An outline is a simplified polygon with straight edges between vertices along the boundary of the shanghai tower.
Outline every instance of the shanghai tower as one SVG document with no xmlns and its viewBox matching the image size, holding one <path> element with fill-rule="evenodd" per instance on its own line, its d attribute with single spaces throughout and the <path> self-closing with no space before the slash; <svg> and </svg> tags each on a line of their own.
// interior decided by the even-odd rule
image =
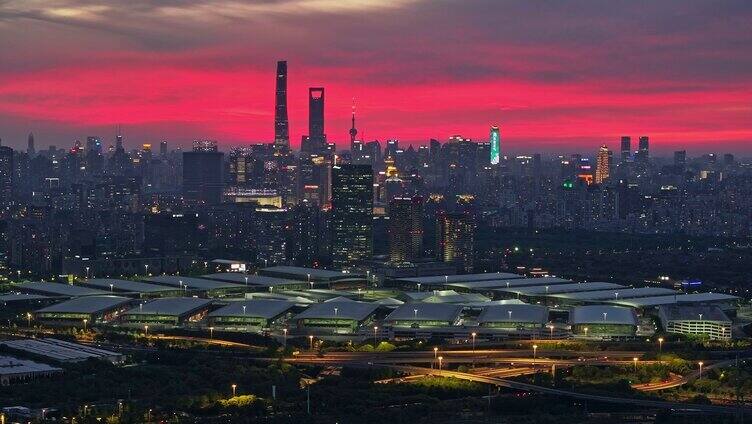
<svg viewBox="0 0 752 424">
<path fill-rule="evenodd" d="M 287 61 L 277 61 L 276 86 L 275 117 L 275 133 L 274 146 L 276 151 L 289 151 L 289 131 L 288 122 L 287 99 Z"/>
</svg>

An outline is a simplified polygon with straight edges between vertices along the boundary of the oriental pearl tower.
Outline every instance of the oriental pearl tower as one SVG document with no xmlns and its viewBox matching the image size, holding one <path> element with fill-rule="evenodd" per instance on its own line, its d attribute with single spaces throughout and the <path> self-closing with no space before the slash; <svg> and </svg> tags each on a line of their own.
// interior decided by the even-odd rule
<svg viewBox="0 0 752 424">
<path fill-rule="evenodd" d="M 355 153 L 357 151 L 361 150 L 361 143 L 356 141 L 356 137 L 358 133 L 355 124 L 355 99 L 353 98 L 351 123 L 352 122 L 351 128 L 349 131 L 350 139 L 351 143 L 350 148 L 351 152 Z"/>
</svg>

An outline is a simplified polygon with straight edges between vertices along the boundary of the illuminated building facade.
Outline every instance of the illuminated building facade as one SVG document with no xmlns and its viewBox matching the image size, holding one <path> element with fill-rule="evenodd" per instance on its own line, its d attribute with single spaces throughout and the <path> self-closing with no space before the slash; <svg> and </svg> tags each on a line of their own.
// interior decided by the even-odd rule
<svg viewBox="0 0 752 424">
<path fill-rule="evenodd" d="M 343 164 L 332 166 L 332 213 L 331 217 L 332 233 L 332 260 L 334 267 L 339 268 L 347 267 L 361 260 L 367 260 L 371 258 L 373 250 L 372 222 L 373 218 L 373 184 L 372 167 L 368 165 Z"/>
<path fill-rule="evenodd" d="M 289 152 L 289 130 L 287 104 L 287 61 L 277 61 L 276 85 L 275 108 L 275 135 L 274 144 L 275 150 L 282 152 Z"/>
<path fill-rule="evenodd" d="M 610 176 L 610 159 L 611 153 L 607 146 L 603 145 L 599 149 L 596 162 L 595 183 L 600 184 L 604 183 Z"/>
<path fill-rule="evenodd" d="M 392 199 L 389 206 L 389 233 L 390 261 L 394 263 L 414 262 L 416 260 L 421 258 L 423 254 L 423 199 L 419 196 L 413 197 L 397 197 Z"/>
<path fill-rule="evenodd" d="M 499 164 L 500 158 L 500 132 L 498 126 L 492 126 L 490 130 L 490 163 L 494 165 Z"/>
<path fill-rule="evenodd" d="M 437 240 L 438 244 L 437 251 L 440 259 L 448 263 L 453 263 L 457 264 L 458 268 L 465 272 L 472 272 L 474 265 L 474 221 L 472 216 L 468 213 L 446 213 L 438 216 L 437 227 Z"/>
</svg>

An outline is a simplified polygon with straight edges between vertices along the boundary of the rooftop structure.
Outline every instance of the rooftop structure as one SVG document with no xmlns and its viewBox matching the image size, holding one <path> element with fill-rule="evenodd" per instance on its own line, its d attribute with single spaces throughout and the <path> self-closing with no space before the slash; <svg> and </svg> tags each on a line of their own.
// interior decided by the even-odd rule
<svg viewBox="0 0 752 424">
<path fill-rule="evenodd" d="M 186 321 L 196 321 L 202 319 L 211 304 L 211 300 L 189 297 L 179 297 L 177 298 L 162 298 L 153 300 L 147 303 L 140 304 L 139 306 L 124 313 L 123 317 L 126 324 L 163 325 L 177 325 Z"/>
<path fill-rule="evenodd" d="M 5 305 L 12 303 L 21 302 L 23 303 L 36 301 L 47 300 L 51 299 L 51 297 L 42 295 L 29 294 L 19 293 L 8 293 L 0 295 L 0 304 Z"/>
<path fill-rule="evenodd" d="M 603 305 L 590 305 L 577 307 L 572 310 L 570 320 L 573 325 L 601 323 L 623 325 L 637 325 L 636 315 L 632 309 L 623 307 Z"/>
<path fill-rule="evenodd" d="M 213 325 L 243 327 L 241 326 L 269 327 L 273 321 L 291 310 L 296 304 L 286 301 L 259 299 L 257 300 L 234 301 L 219 309 L 208 314 L 209 323 Z"/>
<path fill-rule="evenodd" d="M 515 294 L 519 296 L 527 296 L 531 297 L 544 296 L 560 293 L 570 293 L 587 291 L 611 289 L 620 289 L 625 287 L 616 283 L 595 282 L 590 283 L 585 283 L 563 284 L 551 285 L 535 286 L 512 288 L 496 288 L 491 291 L 499 293 L 508 293 Z"/>
<path fill-rule="evenodd" d="M 672 295 L 678 293 L 672 289 L 657 287 L 641 287 L 639 288 L 628 288 L 579 292 L 557 293 L 551 295 L 551 297 L 572 300 L 589 301 L 628 299 L 664 295 Z"/>
<path fill-rule="evenodd" d="M 496 305 L 485 307 L 477 319 L 480 326 L 485 327 L 516 329 L 526 328 L 529 329 L 542 328 L 548 321 L 548 310 L 545 306 L 522 304 L 513 304 L 509 305 Z"/>
<path fill-rule="evenodd" d="M 266 276 L 291 279 L 299 281 L 329 282 L 351 278 L 364 278 L 366 275 L 346 273 L 338 271 L 334 271 L 315 268 L 310 268 L 290 266 L 284 266 L 280 265 L 259 269 L 258 274 L 262 276 Z"/>
<path fill-rule="evenodd" d="M 384 321 L 395 327 L 410 327 L 414 328 L 425 327 L 452 326 L 457 322 L 464 306 L 442 303 L 411 303 L 402 305 L 389 314 Z"/>
<path fill-rule="evenodd" d="M 447 284 L 447 286 L 462 289 L 481 291 L 485 291 L 497 288 L 511 288 L 550 285 L 548 286 L 569 284 L 574 282 L 572 280 L 555 277 L 539 277 L 535 278 L 500 279 L 452 283 Z"/>
<path fill-rule="evenodd" d="M 97 321 L 108 321 L 114 318 L 121 312 L 127 309 L 134 299 L 118 296 L 107 295 L 105 296 L 88 296 L 70 299 L 38 310 L 34 312 L 35 319 L 39 320 L 61 322 L 83 322 L 85 320 L 92 325 Z"/>
<path fill-rule="evenodd" d="M 111 279 L 89 279 L 84 281 L 84 285 L 113 292 L 120 292 L 146 294 L 150 294 L 179 293 L 179 289 L 162 285 L 151 284 L 129 280 Z"/>
<path fill-rule="evenodd" d="M 570 321 L 572 325 L 572 331 L 575 336 L 580 336 L 592 338 L 611 339 L 618 339 L 634 337 L 637 327 L 637 318 L 634 310 L 630 308 L 606 305 L 590 305 L 586 306 L 580 306 L 573 309 L 570 315 Z"/>
<path fill-rule="evenodd" d="M 310 287 L 309 282 L 286 278 L 282 278 L 259 275 L 253 275 L 238 273 L 216 273 L 212 274 L 204 275 L 203 278 L 219 281 L 227 282 L 250 287 L 251 288 L 262 288 L 266 290 L 270 288 L 289 289 L 305 289 Z"/>
<path fill-rule="evenodd" d="M 521 275 L 509 273 L 502 273 L 486 273 L 472 274 L 450 275 L 411 277 L 401 278 L 396 281 L 402 285 L 409 284 L 415 285 L 420 284 L 426 288 L 437 285 L 447 285 L 451 283 L 474 282 L 496 280 L 503 280 L 520 279 L 525 278 Z"/>
<path fill-rule="evenodd" d="M 43 338 L 41 339 L 21 339 L 2 342 L 1 344 L 13 350 L 26 352 L 60 362 L 78 362 L 90 359 L 97 359 L 106 360 L 115 363 L 123 361 L 124 357 L 122 354 L 106 350 L 52 338 Z"/>
<path fill-rule="evenodd" d="M 0 356 L 0 385 L 5 386 L 15 382 L 25 382 L 31 379 L 41 377 L 48 377 L 63 372 L 62 368 L 53 367 L 46 364 L 34 362 L 29 360 L 18 359 L 10 356 Z"/>
<path fill-rule="evenodd" d="M 341 301 L 337 302 L 329 302 L 313 304 L 307 309 L 293 318 L 297 322 L 300 329 L 315 327 L 320 330 L 326 329 L 338 333 L 351 333 L 357 330 L 357 328 L 368 320 L 375 312 L 378 309 L 379 305 L 372 303 L 352 301 Z"/>
<path fill-rule="evenodd" d="M 649 297 L 618 300 L 609 301 L 609 303 L 637 308 L 656 307 L 656 306 L 672 304 L 676 303 L 681 304 L 691 303 L 704 304 L 717 304 L 723 308 L 727 305 L 733 305 L 739 301 L 739 297 L 720 293 L 706 292 L 708 293 L 681 294 Z"/>
<path fill-rule="evenodd" d="M 241 292 L 245 290 L 245 286 L 224 280 L 207 278 L 200 278 L 180 276 L 155 276 L 143 279 L 150 283 L 174 287 L 184 290 L 187 286 L 189 291 L 224 292 Z M 226 273 L 232 275 L 244 275 L 235 273 Z M 212 275 L 226 275 L 224 273 Z"/>
<path fill-rule="evenodd" d="M 29 282 L 16 285 L 15 288 L 25 293 L 41 294 L 45 295 L 73 297 L 80 296 L 103 295 L 111 294 L 107 291 L 74 285 L 46 282 Z"/>
<path fill-rule="evenodd" d="M 412 292 L 403 293 L 403 297 L 410 302 L 437 303 L 442 303 L 465 304 L 491 301 L 488 297 L 475 293 L 459 293 L 453 290 L 433 290 L 435 291 Z"/>
</svg>

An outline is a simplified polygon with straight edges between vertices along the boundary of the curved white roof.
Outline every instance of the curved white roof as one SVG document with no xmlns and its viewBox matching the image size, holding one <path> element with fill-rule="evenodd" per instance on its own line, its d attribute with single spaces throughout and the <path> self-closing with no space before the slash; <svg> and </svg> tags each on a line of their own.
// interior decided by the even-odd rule
<svg viewBox="0 0 752 424">
<path fill-rule="evenodd" d="M 572 310 L 570 314 L 570 322 L 573 324 L 614 324 L 637 325 L 637 320 L 635 312 L 632 308 L 616 306 L 602 305 L 590 305 L 577 307 Z"/>
</svg>

